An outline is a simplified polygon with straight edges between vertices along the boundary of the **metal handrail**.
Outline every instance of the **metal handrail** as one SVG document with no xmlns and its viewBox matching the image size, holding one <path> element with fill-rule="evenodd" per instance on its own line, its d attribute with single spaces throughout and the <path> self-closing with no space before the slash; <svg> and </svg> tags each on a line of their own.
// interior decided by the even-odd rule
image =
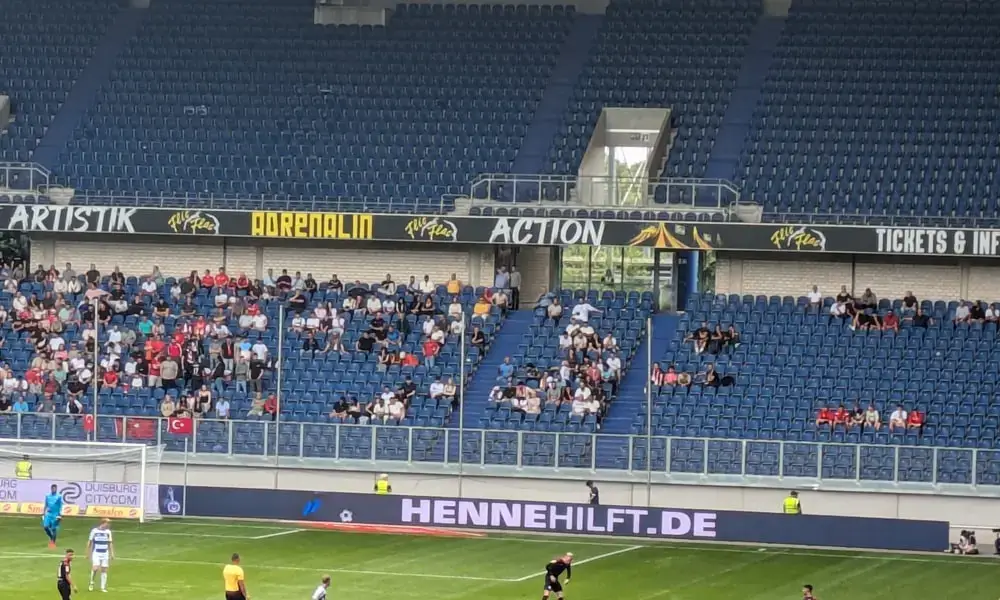
<svg viewBox="0 0 1000 600">
<path fill-rule="evenodd" d="M 462 461 L 467 465 L 566 468 L 672 475 L 731 476 L 768 480 L 799 479 L 890 484 L 960 485 L 996 489 L 1000 484 L 1000 468 L 1000 450 L 921 446 L 677 437 L 583 433 L 437 428 L 363 424 L 280 422 L 282 439 L 293 440 L 292 446 L 272 447 L 277 424 L 270 420 L 225 420 L 197 419 L 192 438 L 170 435 L 163 417 L 99 416 L 96 433 L 86 434 L 81 415 L 26 413 L 0 414 L 0 431 L 14 432 L 16 438 L 77 440 L 88 436 L 102 442 L 143 442 L 166 446 L 167 450 L 178 452 L 189 446 L 191 454 L 206 454 L 197 450 L 199 437 L 218 445 L 220 450 L 206 455 L 274 456 L 280 451 L 281 459 L 330 459 L 336 461 L 391 461 L 409 464 L 453 464 L 455 459 L 449 452 L 453 436 L 461 436 Z M 155 436 L 143 439 L 130 435 L 129 419 L 156 420 Z M 329 456 L 307 451 L 308 439 L 334 440 Z M 239 438 L 259 439 L 261 451 L 252 455 L 234 441 Z M 552 453 L 525 460 L 529 448 L 550 448 Z M 494 455 L 488 450 L 496 443 L 516 451 Z M 923 460 L 923 468 L 906 470 L 905 464 Z M 647 443 L 655 454 L 653 463 L 646 462 Z M 607 466 L 622 456 L 626 462 Z M 124 419 L 119 428 L 108 424 Z M 868 477 L 872 468 L 881 476 Z"/>
</svg>

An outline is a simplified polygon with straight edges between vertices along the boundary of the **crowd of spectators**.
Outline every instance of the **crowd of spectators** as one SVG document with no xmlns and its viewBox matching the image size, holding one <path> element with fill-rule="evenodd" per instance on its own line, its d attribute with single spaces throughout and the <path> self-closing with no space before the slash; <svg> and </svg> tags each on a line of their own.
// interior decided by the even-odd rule
<svg viewBox="0 0 1000 600">
<path fill-rule="evenodd" d="M 684 343 L 691 343 L 696 354 L 700 355 L 705 353 L 717 355 L 730 353 L 740 345 L 740 335 L 732 324 L 726 329 L 719 323 L 712 329 L 707 322 L 702 322 L 700 327 L 688 334 L 684 339 Z"/>
<path fill-rule="evenodd" d="M 0 267 L 4 289 L 11 294 L 10 310 L 0 306 L 0 325 L 9 322 L 11 334 L 25 339 L 34 352 L 25 374 L 14 373 L 7 363 L 0 364 L 0 412 L 85 413 L 93 389 L 127 392 L 145 388 L 161 388 L 165 393 L 158 409 L 162 416 L 229 418 L 234 416 L 227 395 L 251 399 L 248 416 L 266 415 L 277 419 L 279 408 L 276 393 L 267 394 L 277 355 L 262 335 L 273 327 L 264 308 L 273 301 L 286 304 L 286 334 L 310 359 L 324 353 L 364 353 L 383 371 L 395 365 L 433 367 L 444 344 L 460 335 L 471 321 L 468 342 L 484 351 L 488 342 L 481 326 L 494 305 L 506 312 L 510 295 L 505 291 L 488 289 L 477 301 L 470 315 L 466 315 L 458 298 L 463 286 L 455 274 L 444 285 L 452 300 L 446 307 L 435 304 L 436 284 L 426 275 L 398 287 L 388 273 L 376 291 L 357 282 L 348 285 L 333 274 L 326 286 L 344 297 L 338 307 L 329 302 L 311 303 L 320 285 L 311 273 L 268 270 L 264 279 L 252 280 L 244 273 L 233 276 L 224 271 L 196 273 L 169 283 L 156 266 L 129 294 L 125 275 L 116 267 L 106 277 L 94 265 L 79 275 L 68 262 L 62 272 L 53 266 L 28 273 L 21 266 Z M 368 401 L 344 397 L 337 400 L 330 415 L 360 423 L 401 418 L 418 390 L 409 376 L 394 389 L 386 389 Z M 457 406 L 458 396 L 455 380 L 438 378 L 429 387 L 428 394 Z M 411 326 L 405 315 L 414 315 L 421 339 L 419 355 L 402 350 Z M 362 334 L 348 349 L 342 338 L 352 321 L 363 320 Z M 21 293 L 23 282 L 42 284 L 43 296 Z M 199 293 L 210 298 L 212 314 L 204 314 L 204 303 L 194 302 Z M 0 338 L 0 353 L 7 340 Z"/>
<path fill-rule="evenodd" d="M 867 408 L 863 409 L 860 403 L 855 403 L 853 409 L 849 410 L 842 404 L 835 408 L 829 406 L 825 406 L 818 409 L 815 422 L 817 426 L 828 426 L 831 430 L 840 427 L 850 430 L 856 428 L 862 432 L 867 428 L 871 431 L 878 431 L 882 429 L 884 419 L 874 403 L 869 403 Z M 918 434 L 922 434 L 926 419 L 925 414 L 916 408 L 907 411 L 900 403 L 889 416 L 888 425 L 889 432 L 897 432 L 909 430 L 915 430 Z"/>
<path fill-rule="evenodd" d="M 598 332 L 590 318 L 603 312 L 581 298 L 570 310 L 569 321 L 564 325 L 564 308 L 557 297 L 546 307 L 544 323 L 563 328 L 558 337 L 560 365 L 547 369 L 542 369 L 531 363 L 518 367 L 507 356 L 498 368 L 496 384 L 491 391 L 490 398 L 493 402 L 509 404 L 513 411 L 529 415 L 539 415 L 546 405 L 557 407 L 568 406 L 570 413 L 581 418 L 592 414 L 599 424 L 608 410 L 609 404 L 616 393 L 621 379 L 623 365 L 617 340 L 611 332 Z"/>
</svg>

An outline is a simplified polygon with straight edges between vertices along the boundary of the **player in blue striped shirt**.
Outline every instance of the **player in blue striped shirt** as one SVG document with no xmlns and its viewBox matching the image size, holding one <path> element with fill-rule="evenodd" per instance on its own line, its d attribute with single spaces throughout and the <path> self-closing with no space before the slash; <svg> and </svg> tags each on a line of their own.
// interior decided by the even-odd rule
<svg viewBox="0 0 1000 600">
<path fill-rule="evenodd" d="M 55 548 L 61 520 L 64 501 L 56 485 L 52 485 L 50 494 L 45 497 L 44 502 L 44 511 L 42 519 L 42 526 L 49 539 L 49 548 Z"/>
</svg>

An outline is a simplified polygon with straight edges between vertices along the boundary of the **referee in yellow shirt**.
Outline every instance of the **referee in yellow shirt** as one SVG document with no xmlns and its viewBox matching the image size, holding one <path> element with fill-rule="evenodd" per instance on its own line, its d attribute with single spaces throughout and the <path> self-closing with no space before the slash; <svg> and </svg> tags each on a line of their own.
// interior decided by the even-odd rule
<svg viewBox="0 0 1000 600">
<path fill-rule="evenodd" d="M 246 590 L 244 575 L 244 571 L 240 565 L 240 559 L 239 554 L 234 553 L 231 558 L 232 564 L 224 566 L 223 575 L 225 587 L 225 594 L 226 600 L 249 600 L 249 595 Z"/>
</svg>

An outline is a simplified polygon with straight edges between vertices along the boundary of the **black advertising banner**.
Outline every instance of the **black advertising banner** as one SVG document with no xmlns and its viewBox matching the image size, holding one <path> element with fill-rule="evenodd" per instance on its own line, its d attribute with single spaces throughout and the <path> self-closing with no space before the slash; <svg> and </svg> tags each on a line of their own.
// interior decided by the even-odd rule
<svg viewBox="0 0 1000 600">
<path fill-rule="evenodd" d="M 47 233 L 69 233 L 241 237 L 261 239 L 410 242 L 513 245 L 645 247 L 678 250 L 724 250 L 757 252 L 875 254 L 891 256 L 947 256 L 1000 257 L 1000 229 L 891 228 L 885 227 L 694 222 L 658 222 L 573 218 L 469 216 L 446 215 L 428 216 L 327 212 L 203 210 L 156 208 L 38 205 L 1 205 L 0 210 L 0 230 Z"/>
</svg>

